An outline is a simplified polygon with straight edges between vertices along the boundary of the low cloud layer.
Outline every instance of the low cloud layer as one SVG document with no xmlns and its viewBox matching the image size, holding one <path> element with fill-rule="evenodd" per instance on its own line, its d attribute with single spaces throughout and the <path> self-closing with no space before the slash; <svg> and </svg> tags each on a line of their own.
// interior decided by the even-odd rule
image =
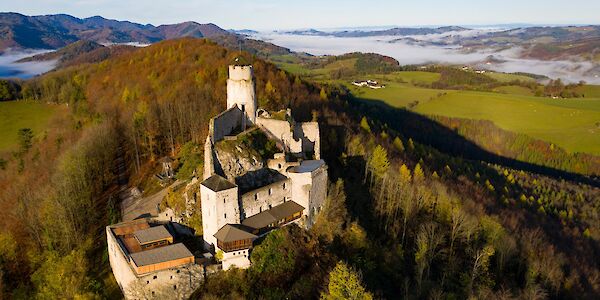
<svg viewBox="0 0 600 300">
<path fill-rule="evenodd" d="M 6 50 L 0 57 L 0 78 L 29 78 L 49 71 L 54 68 L 56 64 L 56 60 L 49 61 L 16 63 L 20 59 L 42 53 L 49 52 L 48 50 L 34 50 L 20 51 Z"/>
<path fill-rule="evenodd" d="M 454 64 L 469 64 L 488 69 L 505 72 L 525 72 L 545 75 L 551 78 L 560 78 L 568 82 L 576 82 L 583 80 L 589 83 L 600 84 L 600 66 L 584 61 L 580 62 L 568 61 L 546 61 L 518 58 L 519 49 L 515 48 L 497 52 L 493 50 L 488 50 L 469 53 L 462 52 L 459 46 L 442 46 L 424 45 L 415 41 L 438 42 L 450 38 L 454 34 L 469 36 L 480 34 L 483 30 L 472 30 L 459 33 L 448 33 L 437 35 L 407 36 L 406 37 L 390 36 L 347 38 L 342 38 L 327 36 L 313 36 L 295 35 L 277 32 L 263 32 L 253 35 L 252 38 L 268 41 L 295 51 L 309 53 L 315 55 L 337 55 L 352 52 L 372 52 L 396 58 L 402 64 L 424 64 L 431 63 Z M 492 54 L 498 61 L 491 64 L 484 64 L 485 59 Z M 412 38 L 413 42 L 409 40 L 398 38 Z"/>
</svg>

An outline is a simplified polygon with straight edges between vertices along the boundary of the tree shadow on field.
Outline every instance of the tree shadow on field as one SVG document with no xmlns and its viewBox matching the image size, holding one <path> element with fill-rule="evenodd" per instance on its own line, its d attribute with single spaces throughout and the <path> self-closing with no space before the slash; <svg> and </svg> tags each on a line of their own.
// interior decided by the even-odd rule
<svg viewBox="0 0 600 300">
<path fill-rule="evenodd" d="M 483 161 L 529 172 L 543 175 L 557 179 L 563 179 L 583 183 L 595 187 L 600 187 L 600 181 L 584 175 L 518 160 L 498 155 L 488 151 L 471 141 L 460 135 L 454 130 L 424 116 L 404 109 L 395 108 L 381 101 L 371 100 L 354 99 L 350 101 L 353 108 L 371 118 L 379 120 L 404 136 L 409 137 L 421 144 L 428 145 L 443 153 L 470 160 Z"/>
</svg>

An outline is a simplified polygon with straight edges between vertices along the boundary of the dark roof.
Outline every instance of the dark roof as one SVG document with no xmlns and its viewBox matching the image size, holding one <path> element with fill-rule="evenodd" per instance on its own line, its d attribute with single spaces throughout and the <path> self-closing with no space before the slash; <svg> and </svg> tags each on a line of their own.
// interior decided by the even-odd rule
<svg viewBox="0 0 600 300">
<path fill-rule="evenodd" d="M 236 185 L 228 181 L 228 180 L 217 174 L 215 174 L 203 181 L 201 184 L 212 190 L 216 192 L 229 189 L 236 187 Z"/>
<path fill-rule="evenodd" d="M 248 230 L 252 230 L 252 228 L 248 228 L 242 225 L 238 224 L 226 224 L 214 234 L 214 237 L 223 242 L 229 242 L 242 240 L 249 239 L 254 239 L 258 237 L 251 233 L 247 232 Z"/>
<path fill-rule="evenodd" d="M 140 244 L 144 244 L 165 239 L 172 238 L 172 236 L 163 225 L 159 226 L 153 227 L 136 231 L 133 234 Z"/>
<path fill-rule="evenodd" d="M 156 248 L 149 250 L 144 251 L 131 254 L 131 258 L 137 267 L 150 265 L 189 257 L 193 257 L 193 254 L 186 248 L 184 244 L 180 243 L 167 246 Z"/>
<path fill-rule="evenodd" d="M 326 165 L 325 164 L 324 160 L 303 160 L 300 165 L 292 168 L 290 172 L 299 173 L 306 173 L 311 172 L 324 165 Z"/>
<path fill-rule="evenodd" d="M 250 217 L 243 220 L 242 223 L 244 225 L 252 228 L 259 229 L 266 227 L 271 224 L 287 217 L 291 216 L 295 213 L 303 211 L 304 207 L 300 205 L 293 201 L 288 201 L 279 205 Z"/>
</svg>

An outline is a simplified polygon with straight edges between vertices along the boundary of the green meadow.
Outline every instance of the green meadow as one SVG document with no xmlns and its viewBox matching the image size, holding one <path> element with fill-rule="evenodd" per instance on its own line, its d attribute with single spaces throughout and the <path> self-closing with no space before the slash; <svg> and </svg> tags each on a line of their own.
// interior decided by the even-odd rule
<svg viewBox="0 0 600 300">
<path fill-rule="evenodd" d="M 58 107 L 31 101 L 6 101 L 0 103 L 0 152 L 15 149 L 17 142 L 17 133 L 20 128 L 31 128 L 36 136 L 44 131 L 51 117 Z"/>
<path fill-rule="evenodd" d="M 382 74 L 362 75 L 350 78 L 332 80 L 329 75 L 334 70 L 342 68 L 351 69 L 356 60 L 340 60 L 317 69 L 309 69 L 295 62 L 276 63 L 281 67 L 292 73 L 310 77 L 318 81 L 344 84 L 355 97 L 365 100 L 382 101 L 397 108 L 406 108 L 425 115 L 438 115 L 462 118 L 490 120 L 503 129 L 526 134 L 532 137 L 553 143 L 571 152 L 585 152 L 600 155 L 600 86 L 585 85 L 578 88 L 578 92 L 584 94 L 586 98 L 562 99 L 553 99 L 546 97 L 534 97 L 531 90 L 523 86 L 511 85 L 500 86 L 489 92 L 484 92 L 461 90 L 440 90 L 423 87 L 439 80 L 440 73 L 416 71 L 405 71 Z M 489 72 L 484 74 L 500 82 L 508 83 L 515 80 L 534 81 L 534 79 L 523 75 Z M 351 81 L 357 79 L 374 79 L 385 85 L 382 89 L 352 86 Z"/>
</svg>

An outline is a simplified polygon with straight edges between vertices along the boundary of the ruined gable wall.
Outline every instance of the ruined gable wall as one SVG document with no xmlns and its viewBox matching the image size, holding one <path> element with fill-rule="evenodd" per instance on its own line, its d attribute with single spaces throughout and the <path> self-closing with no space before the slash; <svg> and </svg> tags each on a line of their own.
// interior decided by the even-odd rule
<svg viewBox="0 0 600 300">
<path fill-rule="evenodd" d="M 320 160 L 320 139 L 319 124 L 316 122 L 304 122 L 296 124 L 294 131 L 294 137 L 301 140 L 302 144 L 302 152 L 314 152 L 315 156 L 315 159 Z"/>
<path fill-rule="evenodd" d="M 209 127 L 209 135 L 213 143 L 224 139 L 224 137 L 232 133 L 236 128 L 241 127 L 242 113 L 240 109 L 236 107 L 231 107 L 225 111 L 210 120 Z"/>
<path fill-rule="evenodd" d="M 302 152 L 302 145 L 301 140 L 294 140 L 291 127 L 289 121 L 278 120 L 266 118 L 260 118 L 260 117 L 256 119 L 256 124 L 258 125 L 266 131 L 268 136 L 285 145 L 287 151 L 293 153 L 297 153 Z"/>
<path fill-rule="evenodd" d="M 291 199 L 291 183 L 290 179 L 285 179 L 248 192 L 241 196 L 241 215 L 247 218 L 269 209 L 269 204 L 272 207 L 283 203 L 283 202 Z"/>
</svg>

